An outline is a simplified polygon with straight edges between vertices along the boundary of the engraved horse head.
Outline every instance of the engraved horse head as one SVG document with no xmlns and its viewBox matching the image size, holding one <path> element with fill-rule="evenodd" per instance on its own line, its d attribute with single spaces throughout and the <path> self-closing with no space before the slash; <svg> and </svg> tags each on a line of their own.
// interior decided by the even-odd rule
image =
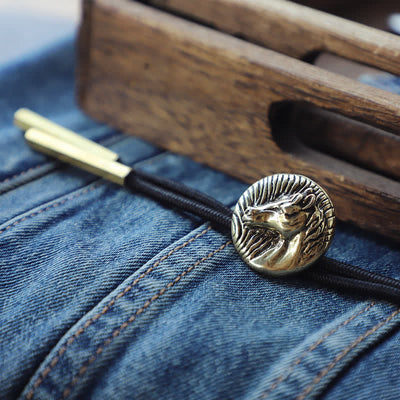
<svg viewBox="0 0 400 400">
<path fill-rule="evenodd" d="M 272 202 L 263 205 L 255 206 L 249 206 L 245 211 L 243 217 L 243 221 L 246 226 L 256 229 L 266 229 L 274 232 L 278 235 L 279 239 L 274 245 L 262 254 L 257 256 L 258 260 L 252 260 L 261 264 L 268 264 L 277 271 L 283 271 L 291 269 L 296 269 L 296 265 L 302 257 L 307 257 L 310 246 L 308 238 L 305 241 L 306 235 L 310 236 L 310 232 L 321 233 L 320 229 L 316 229 L 322 222 L 322 215 L 316 206 L 316 197 L 311 188 L 309 188 L 302 192 L 284 196 Z M 311 243 L 318 239 L 315 235 L 311 235 Z"/>
<path fill-rule="evenodd" d="M 247 208 L 243 218 L 245 224 L 251 227 L 270 229 L 276 231 L 285 238 L 291 238 L 305 228 L 308 220 L 315 208 L 315 196 L 310 188 L 301 193 L 296 193 L 263 205 Z"/>
</svg>

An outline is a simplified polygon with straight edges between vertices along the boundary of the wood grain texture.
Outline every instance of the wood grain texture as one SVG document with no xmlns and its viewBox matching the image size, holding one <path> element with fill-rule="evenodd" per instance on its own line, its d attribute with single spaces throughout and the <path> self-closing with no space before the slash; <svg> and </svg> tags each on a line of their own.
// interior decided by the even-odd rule
<svg viewBox="0 0 400 400">
<path fill-rule="evenodd" d="M 94 118 L 151 141 L 162 147 L 184 154 L 250 183 L 272 173 L 285 172 L 305 174 L 326 188 L 333 200 L 339 218 L 399 240 L 400 185 L 397 181 L 383 177 L 306 148 L 294 138 L 285 141 L 283 132 L 273 130 L 269 116 L 277 109 L 276 104 L 289 100 L 309 103 L 371 124 L 399 135 L 400 111 L 400 97 L 367 86 L 217 31 L 193 23 L 132 1 L 120 0 L 86 1 L 86 11 L 81 33 L 81 48 L 91 48 L 81 57 L 78 72 L 79 104 Z"/>
<path fill-rule="evenodd" d="M 396 180 L 400 180 L 400 136 L 395 135 L 366 124 L 323 110 L 303 104 L 288 104 L 284 111 L 285 115 L 285 121 L 279 125 L 279 130 L 292 129 L 296 134 L 306 145 L 369 170 L 378 172 L 383 175 L 390 177 Z"/>
<path fill-rule="evenodd" d="M 306 6 L 333 13 L 337 10 L 344 10 L 342 9 L 349 6 L 349 0 L 296 0 L 295 3 L 298 3 Z M 363 4 L 365 4 L 365 0 L 363 0 Z M 354 2 L 350 4 L 355 4 Z"/>
<path fill-rule="evenodd" d="M 181 13 L 213 26 L 222 31 L 239 36 L 249 41 L 297 58 L 303 58 L 313 52 L 328 52 L 396 74 L 400 75 L 400 41 L 398 37 L 392 34 L 379 30 L 307 7 L 283 0 L 204 0 L 200 2 L 183 0 L 148 0 L 147 2 L 164 9 Z"/>
</svg>

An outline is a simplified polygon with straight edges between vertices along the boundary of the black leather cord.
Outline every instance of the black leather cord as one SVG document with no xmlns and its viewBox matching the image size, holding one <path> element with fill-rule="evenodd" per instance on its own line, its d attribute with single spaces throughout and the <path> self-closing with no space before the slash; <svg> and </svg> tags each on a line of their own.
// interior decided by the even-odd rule
<svg viewBox="0 0 400 400">
<path fill-rule="evenodd" d="M 138 170 L 134 170 L 125 178 L 125 186 L 133 191 L 145 194 L 157 200 L 170 207 L 174 207 L 182 211 L 189 212 L 207 220 L 226 233 L 230 233 L 231 225 L 232 210 L 218 201 L 203 193 L 177 182 Z M 298 276 L 313 280 L 331 288 L 357 294 L 361 294 L 372 297 L 393 302 L 400 303 L 400 281 L 372 272 L 326 257 L 322 258 L 312 267 L 298 274 Z"/>
</svg>

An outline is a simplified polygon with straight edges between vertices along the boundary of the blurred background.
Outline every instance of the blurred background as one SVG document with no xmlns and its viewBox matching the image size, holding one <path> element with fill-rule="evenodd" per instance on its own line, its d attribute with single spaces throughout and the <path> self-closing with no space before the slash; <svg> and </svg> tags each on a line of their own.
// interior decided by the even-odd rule
<svg viewBox="0 0 400 400">
<path fill-rule="evenodd" d="M 8 64 L 23 56 L 26 56 L 44 47 L 49 46 L 57 41 L 69 36 L 75 32 L 78 26 L 80 14 L 80 0 L 0 0 L 0 67 Z"/>
<path fill-rule="evenodd" d="M 0 0 L 0 66 L 11 63 L 22 56 L 26 56 L 63 38 L 69 36 L 77 30 L 80 16 L 81 0 Z M 386 30 L 390 30 L 394 33 L 400 33 L 400 17 L 398 0 L 365 0 L 361 3 L 344 0 L 293 0 L 296 2 L 313 7 Z M 319 61 L 318 65 L 324 68 L 332 69 L 336 72 L 344 73 L 343 68 L 347 67 L 341 62 L 335 62 L 329 57 L 324 57 Z M 354 78 L 360 74 L 360 69 L 355 72 L 350 71 L 346 74 Z"/>
</svg>

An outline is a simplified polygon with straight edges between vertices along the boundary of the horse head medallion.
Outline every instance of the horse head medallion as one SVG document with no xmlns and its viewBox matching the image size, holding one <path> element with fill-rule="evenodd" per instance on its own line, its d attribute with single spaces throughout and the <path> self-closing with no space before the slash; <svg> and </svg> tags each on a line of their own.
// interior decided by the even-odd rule
<svg viewBox="0 0 400 400">
<path fill-rule="evenodd" d="M 280 174 L 271 176 L 257 182 L 246 191 L 239 200 L 234 212 L 232 220 L 232 235 L 235 246 L 242 257 L 250 266 L 258 271 L 267 272 L 274 274 L 285 274 L 298 271 L 312 264 L 327 250 L 334 233 L 334 215 L 333 206 L 327 194 L 316 183 L 301 175 Z"/>
</svg>

